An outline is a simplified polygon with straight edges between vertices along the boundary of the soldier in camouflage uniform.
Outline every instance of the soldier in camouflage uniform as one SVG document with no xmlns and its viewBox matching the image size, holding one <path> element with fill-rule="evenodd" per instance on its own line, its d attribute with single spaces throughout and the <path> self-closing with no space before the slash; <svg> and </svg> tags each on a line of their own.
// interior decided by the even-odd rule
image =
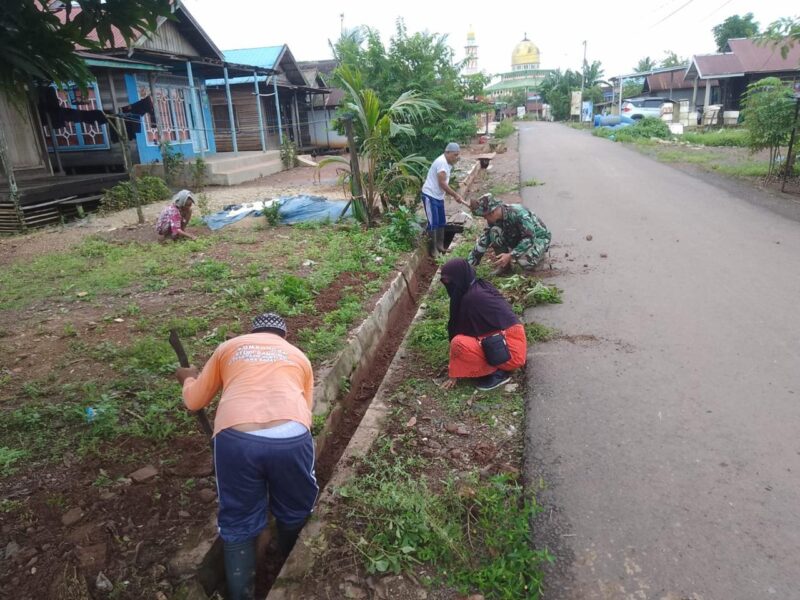
<svg viewBox="0 0 800 600">
<path fill-rule="evenodd" d="M 551 241 L 551 233 L 540 219 L 526 208 L 518 204 L 507 205 L 496 199 L 490 194 L 486 194 L 471 204 L 473 215 L 484 217 L 489 225 L 477 241 L 467 260 L 473 266 L 478 265 L 489 247 L 493 248 L 497 258 L 495 275 L 510 274 L 514 261 L 525 270 L 532 270 L 548 249 Z"/>
</svg>

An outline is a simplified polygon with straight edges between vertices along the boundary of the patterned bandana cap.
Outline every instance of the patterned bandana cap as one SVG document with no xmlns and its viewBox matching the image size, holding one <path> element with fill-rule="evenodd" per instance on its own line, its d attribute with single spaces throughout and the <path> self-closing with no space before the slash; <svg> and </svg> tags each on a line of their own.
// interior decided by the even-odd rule
<svg viewBox="0 0 800 600">
<path fill-rule="evenodd" d="M 253 320 L 252 332 L 256 332 L 265 329 L 274 329 L 282 331 L 286 335 L 287 331 L 287 327 L 283 318 L 279 315 L 275 313 L 265 313 L 258 316 Z"/>
<path fill-rule="evenodd" d="M 484 216 L 491 212 L 497 207 L 502 205 L 501 201 L 494 198 L 492 194 L 485 194 L 478 199 L 472 210 L 473 215 L 478 216 Z"/>
</svg>

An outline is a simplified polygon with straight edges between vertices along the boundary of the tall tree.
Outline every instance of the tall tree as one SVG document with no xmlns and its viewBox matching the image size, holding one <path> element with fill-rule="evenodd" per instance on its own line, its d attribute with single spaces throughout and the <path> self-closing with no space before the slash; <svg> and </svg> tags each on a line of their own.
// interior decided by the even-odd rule
<svg viewBox="0 0 800 600">
<path fill-rule="evenodd" d="M 567 70 L 563 72 L 559 69 L 548 74 L 543 80 L 539 88 L 539 92 L 544 102 L 548 104 L 552 107 L 553 118 L 557 120 L 564 120 L 569 118 L 570 114 L 570 93 L 573 91 L 579 91 L 581 84 L 581 75 L 578 71 Z"/>
<path fill-rule="evenodd" d="M 402 19 L 398 19 L 395 32 L 386 47 L 375 29 L 362 28 L 360 39 L 342 38 L 336 45 L 336 52 L 341 65 L 356 69 L 361 73 L 364 87 L 374 90 L 382 103 L 382 108 L 388 108 L 388 102 L 409 90 L 414 90 L 438 103 L 444 111 L 437 115 L 424 115 L 416 122 L 417 136 L 397 139 L 397 146 L 402 155 L 420 153 L 432 159 L 439 155 L 449 141 L 465 142 L 475 134 L 476 124 L 474 113 L 483 109 L 482 105 L 465 101 L 475 90 L 475 81 L 461 76 L 462 65 L 455 60 L 445 35 L 426 32 L 409 33 Z"/>
<path fill-rule="evenodd" d="M 796 44 L 800 44 L 800 16 L 792 18 L 788 17 L 780 19 L 770 24 L 766 30 L 761 35 L 757 36 L 757 42 L 761 44 L 771 44 L 774 46 L 779 46 L 784 59 L 792 47 Z"/>
<path fill-rule="evenodd" d="M 585 87 L 591 87 L 604 77 L 604 71 L 600 61 L 594 61 L 590 64 L 584 64 L 583 71 L 584 83 Z"/>
<path fill-rule="evenodd" d="M 637 97 L 642 93 L 643 89 L 643 80 L 638 78 L 634 79 L 626 80 L 623 84 L 622 97 L 623 99 Z"/>
<path fill-rule="evenodd" d="M 434 101 L 413 90 L 407 90 L 385 107 L 373 89 L 367 88 L 360 72 L 344 64 L 336 69 L 336 80 L 347 93 L 342 112 L 353 119 L 354 139 L 361 172 L 360 188 L 363 192 L 367 214 L 360 214 L 356 209 L 355 216 L 368 224 L 378 201 L 401 200 L 411 186 L 418 189 L 429 163 L 424 157 L 415 154 L 403 156 L 398 148 L 401 137 L 416 137 L 417 126 L 421 120 L 439 114 L 442 108 Z M 332 163 L 342 164 L 349 171 L 349 160 L 339 155 L 320 160 L 319 168 Z"/>
<path fill-rule="evenodd" d="M 665 58 L 661 62 L 660 66 L 663 68 L 682 66 L 688 64 L 688 59 L 679 56 L 673 51 L 665 51 Z"/>
<path fill-rule="evenodd" d="M 756 36 L 759 32 L 759 23 L 754 21 L 754 17 L 753 13 L 747 13 L 743 16 L 737 15 L 732 15 L 719 24 L 712 28 L 712 30 L 718 51 L 723 52 L 729 39 L 738 38 L 748 38 Z"/>
<path fill-rule="evenodd" d="M 83 60 L 75 54 L 76 45 L 91 50 L 101 49 L 114 44 L 115 33 L 119 33 L 126 43 L 140 35 L 155 31 L 159 17 L 168 17 L 171 13 L 171 0 L 78 0 L 63 2 L 50 2 L 30 0 L 10 0 L 4 3 L 0 15 L 0 89 L 14 98 L 22 98 L 29 82 L 33 79 L 49 82 L 64 83 L 70 82 L 85 87 L 93 78 Z"/>
<path fill-rule="evenodd" d="M 656 62 L 648 56 L 644 57 L 644 58 L 639 60 L 635 68 L 634 67 L 634 72 L 638 73 L 642 73 L 651 71 L 658 66 Z"/>
</svg>

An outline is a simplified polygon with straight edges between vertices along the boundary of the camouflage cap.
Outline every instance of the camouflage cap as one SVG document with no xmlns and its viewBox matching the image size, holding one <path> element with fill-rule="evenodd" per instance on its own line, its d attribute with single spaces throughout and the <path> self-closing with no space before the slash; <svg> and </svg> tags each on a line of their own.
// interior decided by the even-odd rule
<svg viewBox="0 0 800 600">
<path fill-rule="evenodd" d="M 488 214 L 498 207 L 502 205 L 502 202 L 489 193 L 490 194 L 485 194 L 476 200 L 471 202 L 471 209 L 474 216 L 484 216 Z"/>
</svg>

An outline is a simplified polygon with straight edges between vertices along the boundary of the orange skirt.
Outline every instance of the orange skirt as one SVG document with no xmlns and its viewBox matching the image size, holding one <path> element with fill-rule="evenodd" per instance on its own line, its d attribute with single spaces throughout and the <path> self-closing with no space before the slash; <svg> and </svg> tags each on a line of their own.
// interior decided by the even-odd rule
<svg viewBox="0 0 800 600">
<path fill-rule="evenodd" d="M 450 341 L 449 377 L 454 378 L 473 378 L 486 376 L 500 369 L 506 371 L 512 371 L 525 365 L 527 353 L 527 345 L 524 327 L 521 323 L 504 330 L 511 357 L 507 362 L 497 366 L 488 365 L 479 338 L 463 335 L 457 335 Z"/>
</svg>

